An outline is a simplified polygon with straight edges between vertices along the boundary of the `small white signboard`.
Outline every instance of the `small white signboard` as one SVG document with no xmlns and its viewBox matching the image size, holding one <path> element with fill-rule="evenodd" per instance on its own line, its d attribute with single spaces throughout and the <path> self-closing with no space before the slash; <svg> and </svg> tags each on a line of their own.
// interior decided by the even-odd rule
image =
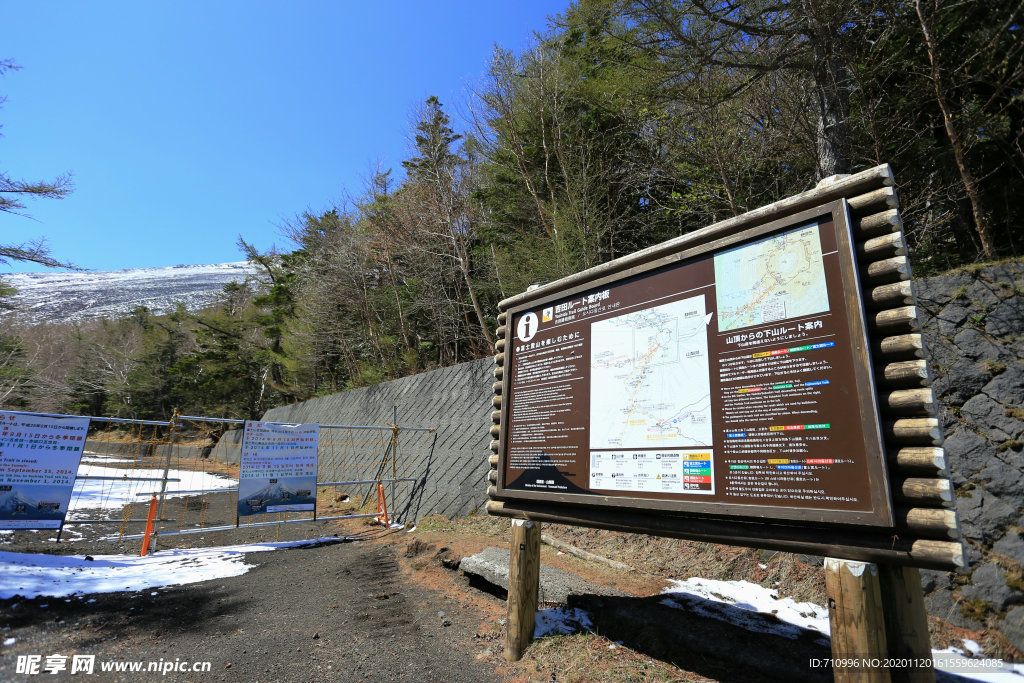
<svg viewBox="0 0 1024 683">
<path fill-rule="evenodd" d="M 89 425 L 89 419 L 85 417 L 45 417 L 4 411 L 0 411 L 0 529 L 60 529 L 66 516 Z"/>
<path fill-rule="evenodd" d="M 319 424 L 287 424 L 245 421 L 240 464 L 238 511 L 240 517 L 270 512 L 303 511 L 314 511 L 316 502 L 317 461 L 319 430 Z"/>
</svg>

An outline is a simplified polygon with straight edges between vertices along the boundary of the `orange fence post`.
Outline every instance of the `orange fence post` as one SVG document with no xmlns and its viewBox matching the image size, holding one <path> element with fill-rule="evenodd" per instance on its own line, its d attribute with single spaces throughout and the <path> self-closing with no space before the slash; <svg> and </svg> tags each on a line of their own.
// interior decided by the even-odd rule
<svg viewBox="0 0 1024 683">
<path fill-rule="evenodd" d="M 381 521 L 385 527 L 390 527 L 383 484 L 378 483 L 378 512 L 383 512 L 383 518 L 378 517 L 378 521 Z"/>
<path fill-rule="evenodd" d="M 151 498 L 141 551 L 140 553 L 140 557 L 146 556 L 149 548 L 151 536 L 153 531 L 153 525 L 157 509 L 157 498 L 154 494 Z"/>
</svg>

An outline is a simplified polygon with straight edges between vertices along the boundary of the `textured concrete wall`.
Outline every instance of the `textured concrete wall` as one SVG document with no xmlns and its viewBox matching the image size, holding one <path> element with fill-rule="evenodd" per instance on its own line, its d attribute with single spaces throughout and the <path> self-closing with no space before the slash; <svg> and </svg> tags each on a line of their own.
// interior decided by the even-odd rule
<svg viewBox="0 0 1024 683">
<path fill-rule="evenodd" d="M 415 484 L 403 483 L 397 497 L 399 518 L 412 521 L 435 512 L 452 518 L 480 509 L 485 505 L 490 437 L 493 359 L 483 359 L 364 388 L 273 409 L 263 415 L 266 421 L 355 425 L 384 425 L 392 422 L 393 407 L 397 407 L 398 425 L 436 428 L 434 433 L 401 432 L 400 438 L 398 472 L 416 479 Z M 357 471 L 347 471 L 345 476 L 354 479 L 374 479 L 377 466 L 368 465 Z M 240 437 L 240 431 L 224 436 L 234 442 Z"/>
<path fill-rule="evenodd" d="M 230 430 L 224 433 L 211 453 L 211 457 L 222 462 L 230 464 L 238 464 L 240 460 L 241 444 L 243 432 L 240 428 L 236 430 Z"/>
</svg>

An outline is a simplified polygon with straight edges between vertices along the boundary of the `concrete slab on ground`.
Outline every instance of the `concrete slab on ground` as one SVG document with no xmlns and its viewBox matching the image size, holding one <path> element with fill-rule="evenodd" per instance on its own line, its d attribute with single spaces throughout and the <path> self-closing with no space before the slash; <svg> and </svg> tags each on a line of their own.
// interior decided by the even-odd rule
<svg viewBox="0 0 1024 683">
<path fill-rule="evenodd" d="M 621 591 L 589 582 L 576 575 L 557 568 L 541 564 L 540 575 L 539 601 L 543 603 L 565 604 L 570 594 L 580 595 L 586 594 L 612 596 L 624 596 L 629 595 Z M 477 577 L 508 591 L 510 554 L 509 549 L 489 546 L 479 553 L 462 559 L 458 568 L 468 575 Z"/>
</svg>

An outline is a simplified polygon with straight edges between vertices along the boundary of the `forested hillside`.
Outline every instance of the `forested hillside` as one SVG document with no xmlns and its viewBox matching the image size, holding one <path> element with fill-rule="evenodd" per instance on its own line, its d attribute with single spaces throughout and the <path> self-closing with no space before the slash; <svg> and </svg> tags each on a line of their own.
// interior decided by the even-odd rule
<svg viewBox="0 0 1024 683">
<path fill-rule="evenodd" d="M 819 179 L 888 162 L 895 168 L 916 275 L 930 274 L 967 263 L 1019 256 L 1024 245 L 1023 45 L 1021 1 L 982 2 L 810 0 L 780 2 L 709 3 L 698 0 L 579 0 L 522 54 L 495 50 L 484 80 L 458 104 L 429 98 L 416 115 L 410 155 L 398 168 L 381 168 L 351 200 L 323 211 L 301 213 L 281 228 L 291 250 L 261 254 L 241 239 L 242 254 L 259 266 L 257 276 L 225 287 L 220 304 L 203 312 L 156 317 L 141 309 L 126 319 L 75 325 L 6 326 L 0 338 L 0 405 L 34 410 L 165 418 L 174 412 L 254 418 L 273 405 L 355 387 L 491 354 L 497 301 L 536 283 L 555 279 L 813 187 Z M 449 112 L 455 107 L 469 112 L 461 123 Z"/>
</svg>

